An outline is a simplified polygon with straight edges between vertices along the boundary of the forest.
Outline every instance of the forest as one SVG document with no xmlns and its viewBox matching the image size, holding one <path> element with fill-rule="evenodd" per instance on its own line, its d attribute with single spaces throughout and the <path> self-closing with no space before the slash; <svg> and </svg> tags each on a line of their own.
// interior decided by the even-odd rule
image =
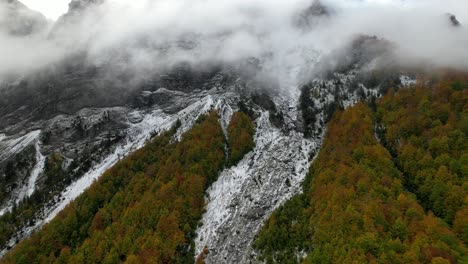
<svg viewBox="0 0 468 264">
<path fill-rule="evenodd" d="M 237 161 L 252 148 L 254 131 L 252 122 L 244 113 L 236 113 L 229 127 L 229 140 L 226 140 L 220 125 L 217 112 L 213 111 L 209 115 L 199 118 L 196 125 L 184 135 L 180 142 L 172 142 L 172 137 L 175 132 L 175 128 L 154 138 L 144 147 L 119 162 L 104 174 L 101 178 L 42 229 L 23 241 L 0 261 L 2 263 L 192 263 L 195 258 L 193 240 L 198 223 L 205 207 L 204 195 L 206 188 L 216 179 L 218 174 L 226 165 L 225 145 L 229 142 L 237 142 L 232 155 Z"/>
<path fill-rule="evenodd" d="M 468 221 L 468 153 L 468 75 L 451 71 L 420 75 L 417 84 L 409 88 L 391 89 L 381 99 L 359 103 L 347 109 L 338 108 L 329 121 L 325 140 L 303 183 L 303 192 L 295 196 L 280 207 L 268 218 L 253 244 L 258 260 L 270 263 L 422 263 L 442 264 L 467 263 Z M 89 189 L 42 229 L 13 249 L 0 263 L 193 263 L 195 256 L 193 241 L 205 206 L 205 191 L 223 169 L 237 164 L 254 146 L 255 127 L 251 119 L 242 112 L 235 112 L 224 136 L 216 111 L 198 119 L 195 126 L 185 134 L 180 142 L 172 142 L 175 128 L 154 138 L 143 148 L 130 155 L 108 171 Z M 50 156 L 45 171 L 59 176 L 60 157 Z M 197 263 L 203 263 L 204 256 L 210 252 L 207 248 L 197 259 Z"/>
<path fill-rule="evenodd" d="M 364 103 L 336 113 L 328 125 L 327 135 L 323 147 L 315 160 L 303 185 L 303 193 L 292 198 L 272 214 L 257 237 L 254 246 L 259 255 L 259 259 L 270 263 L 468 263 L 466 247 L 468 227 L 467 208 L 467 177 L 468 78 L 462 74 L 443 72 L 427 77 L 421 77 L 418 86 L 391 91 L 370 107 Z"/>
<path fill-rule="evenodd" d="M 411 89 L 402 89 L 396 93 L 392 91 L 380 101 L 377 110 L 377 118 L 380 125 L 379 133 L 385 145 L 395 158 L 397 167 L 403 172 L 405 186 L 412 192 L 416 194 L 422 206 L 444 220 L 451 226 L 460 238 L 466 243 L 468 242 L 468 184 L 467 180 L 468 168 L 468 76 L 446 72 L 444 75 L 435 75 L 420 81 L 432 85 L 419 85 Z"/>
<path fill-rule="evenodd" d="M 252 150 L 255 146 L 253 135 L 255 134 L 255 128 L 253 123 L 249 117 L 245 113 L 241 112 L 235 112 L 232 117 L 232 118 L 228 127 L 227 135 L 228 139 L 229 152 L 227 165 L 231 166 L 236 164 L 243 158 L 244 154 Z"/>
</svg>

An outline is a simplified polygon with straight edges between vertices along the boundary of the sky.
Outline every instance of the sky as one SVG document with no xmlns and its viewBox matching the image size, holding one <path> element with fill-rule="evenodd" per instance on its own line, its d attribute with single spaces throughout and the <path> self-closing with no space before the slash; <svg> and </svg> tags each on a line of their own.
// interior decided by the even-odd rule
<svg viewBox="0 0 468 264">
<path fill-rule="evenodd" d="M 46 16 L 49 19 L 54 20 L 54 21 L 68 10 L 68 5 L 70 1 L 71 0 L 20 0 L 20 1 L 31 9 L 39 12 Z"/>
<path fill-rule="evenodd" d="M 31 9 L 37 11 L 41 13 L 49 19 L 56 21 L 62 14 L 66 13 L 68 9 L 68 5 L 71 0 L 19 0 Z M 133 6 L 139 5 L 143 1 L 139 0 L 110 0 L 113 2 L 129 4 Z"/>
</svg>

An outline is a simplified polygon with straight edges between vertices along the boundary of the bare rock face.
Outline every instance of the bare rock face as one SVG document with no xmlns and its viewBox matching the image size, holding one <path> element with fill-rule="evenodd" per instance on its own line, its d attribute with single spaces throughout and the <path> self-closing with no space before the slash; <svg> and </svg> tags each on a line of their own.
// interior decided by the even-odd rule
<svg viewBox="0 0 468 264">
<path fill-rule="evenodd" d="M 43 31 L 47 28 L 49 22 L 47 20 L 43 15 L 37 12 L 33 11 L 28 8 L 23 4 L 18 1 L 14 0 L 0 0 L 0 32 L 3 32 L 9 35 L 20 36 L 24 36 L 29 35 Z"/>
</svg>

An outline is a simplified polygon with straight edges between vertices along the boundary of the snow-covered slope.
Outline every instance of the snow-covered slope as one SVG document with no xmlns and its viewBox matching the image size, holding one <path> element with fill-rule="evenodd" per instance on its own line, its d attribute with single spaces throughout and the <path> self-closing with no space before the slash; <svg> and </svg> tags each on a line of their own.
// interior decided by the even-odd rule
<svg viewBox="0 0 468 264">
<path fill-rule="evenodd" d="M 413 85 L 416 81 L 402 72 L 387 72 L 374 78 L 371 72 L 383 62 L 393 62 L 382 58 L 391 57 L 391 44 L 376 37 L 360 36 L 346 48 L 336 52 L 308 35 L 323 22 L 333 19 L 333 11 L 316 0 L 313 4 L 290 19 L 295 33 L 288 34 L 279 26 L 280 37 L 248 25 L 241 25 L 242 31 L 252 31 L 261 43 L 261 52 L 253 52 L 235 59 L 224 61 L 227 53 L 221 52 L 208 62 L 206 54 L 217 53 L 233 38 L 232 42 L 243 42 L 243 36 L 231 36 L 235 31 L 227 30 L 205 34 L 184 31 L 181 35 L 162 34 L 157 30 L 145 30 L 103 50 L 97 45 L 80 45 L 62 61 L 48 68 L 11 83 L 0 81 L 0 184 L 0 217 L 24 201 L 33 200 L 35 195 L 45 197 L 35 204 L 33 219 L 27 219 L 16 229 L 6 245 L 0 245 L 0 257 L 20 241 L 52 220 L 56 215 L 94 183 L 102 174 L 124 157 L 143 146 L 151 137 L 168 129 L 180 121 L 180 126 L 173 139 L 178 140 L 192 127 L 198 117 L 213 109 L 218 110 L 222 127 L 225 133 L 234 110 L 247 110 L 254 120 L 256 127 L 255 141 L 256 147 L 235 166 L 224 169 L 206 193 L 206 212 L 202 218 L 195 243 L 195 253 L 200 254 L 206 246 L 210 252 L 206 257 L 206 263 L 250 263 L 256 256 L 251 247 L 257 233 L 274 209 L 301 190 L 301 184 L 314 157 L 322 144 L 326 123 L 336 109 L 350 106 L 361 100 L 379 97 L 388 87 Z M 72 0 L 67 14 L 61 17 L 50 32 L 50 39 L 74 46 L 75 38 L 70 36 L 80 31 L 83 15 L 92 17 L 92 9 L 102 4 L 106 0 Z M 20 25 L 15 19 L 1 19 L 6 9 L 0 10 L 0 33 L 6 30 L 11 34 L 20 36 L 30 34 L 47 26 L 42 16 L 31 12 Z M 63 159 L 62 168 L 66 176 L 46 183 L 52 177 L 46 173 L 49 158 L 55 153 Z M 92 40 L 105 38 L 107 31 L 91 31 Z M 14 168 L 18 173 L 7 177 L 6 168 Z M 162 39 L 152 43 L 147 32 Z M 13 0 L 7 0 L 17 9 L 24 7 Z M 459 24 L 454 16 L 449 16 L 453 24 Z M 151 66 L 140 68 L 140 63 Z M 17 162 L 21 157 L 28 162 Z M 93 46 L 91 53 L 85 50 Z M 35 22 L 40 28 L 32 27 Z"/>
<path fill-rule="evenodd" d="M 272 211 L 294 195 L 301 191 L 300 185 L 304 179 L 313 156 L 321 145 L 322 133 L 317 133 L 318 137 L 310 138 L 305 138 L 299 127 L 298 119 L 299 115 L 298 102 L 300 94 L 300 80 L 310 67 L 317 63 L 319 56 L 318 52 L 312 49 L 304 47 L 294 47 L 275 57 L 266 57 L 259 61 L 264 71 L 271 76 L 276 75 L 278 87 L 271 97 L 277 113 L 266 111 L 261 108 L 257 109 L 256 130 L 255 140 L 256 146 L 254 150 L 246 155 L 237 165 L 226 169 L 221 173 L 218 179 L 208 190 L 206 212 L 203 216 L 195 243 L 196 247 L 195 251 L 197 256 L 206 247 L 210 252 L 205 258 L 206 263 L 248 263 L 252 257 L 251 244 L 256 234 Z M 282 122 L 281 127 L 275 126 L 271 120 L 272 114 L 280 114 Z"/>
<path fill-rule="evenodd" d="M 17 138 L 9 139 L 4 135 L 0 138 L 0 161 L 6 158 L 10 155 L 19 153 L 34 142 L 37 141 L 41 131 L 40 130 L 36 130 L 31 132 L 30 132 L 23 136 Z"/>
<path fill-rule="evenodd" d="M 0 205 L 0 216 L 11 210 L 14 204 L 17 204 L 27 197 L 31 196 L 34 190 L 36 181 L 44 166 L 45 159 L 40 150 L 39 137 L 41 130 L 36 130 L 17 138 L 12 138 L 10 139 L 4 135 L 0 136 L 0 162 L 12 156 L 20 154 L 23 151 L 29 146 L 34 145 L 35 153 L 35 157 L 34 166 L 30 172 L 22 178 L 18 180 L 17 188 L 13 188 L 12 192 L 11 199 Z"/>
<path fill-rule="evenodd" d="M 127 106 L 83 108 L 72 114 L 57 114 L 51 111 L 52 119 L 33 122 L 27 119 L 2 129 L 11 132 L 37 127 L 42 130 L 34 130 L 19 137 L 1 136 L 0 147 L 5 150 L 2 159 L 10 158 L 25 147 L 33 145 L 36 151 L 36 164 L 19 189 L 2 209 L 9 210 L 14 202 L 18 202 L 32 193 L 43 178 L 42 172 L 47 154 L 58 152 L 67 160 L 77 160 L 82 155 L 87 155 L 91 145 L 97 149 L 97 153 L 83 173 L 78 175 L 39 210 L 32 221 L 33 225 L 19 229 L 9 242 L 2 255 L 18 241 L 26 237 L 52 219 L 67 205 L 81 194 L 108 169 L 121 159 L 145 144 L 150 137 L 170 128 L 179 120 L 181 125 L 173 139 L 178 140 L 195 122 L 199 116 L 213 109 L 218 109 L 222 126 L 225 132 L 233 112 L 240 108 L 239 103 L 246 105 L 256 118 L 256 147 L 236 166 L 225 169 L 207 192 L 207 212 L 203 217 L 196 241 L 197 255 L 206 246 L 211 252 L 207 257 L 207 263 L 248 263 L 254 253 L 249 249 L 256 234 L 272 211 L 289 198 L 301 191 L 300 185 L 314 156 L 320 148 L 330 110 L 334 107 L 351 105 L 363 97 L 378 96 L 378 90 L 366 88 L 358 79 L 360 65 L 351 65 L 348 70 L 335 73 L 325 79 L 318 79 L 308 82 L 308 76 L 321 61 L 322 53 L 311 46 L 293 46 L 280 54 L 270 55 L 255 60 L 252 76 L 240 74 L 236 67 L 222 67 L 214 71 L 198 72 L 192 68 L 183 67 L 175 69 L 173 73 L 148 81 L 148 90 L 142 90 L 132 99 L 134 103 Z M 71 85 L 78 85 L 65 94 L 74 98 L 74 107 L 92 102 L 85 97 L 75 97 L 83 82 L 93 83 L 95 74 L 77 74 L 66 77 Z M 101 152 L 103 143 L 111 145 Z M 412 81 L 402 77 L 401 82 L 407 83 Z M 56 104 L 64 106 L 67 101 L 60 101 Z M 312 117 L 305 121 L 304 113 Z M 304 131 L 308 131 L 308 137 L 304 137 Z M 42 146 L 40 140 L 48 141 Z M 307 82 L 307 89 L 302 89 Z M 81 170 L 81 165 L 75 169 Z"/>
<path fill-rule="evenodd" d="M 218 109 L 222 117 L 220 120 L 224 127 L 227 127 L 232 111 L 231 105 L 236 106 L 240 95 L 234 92 L 235 85 L 219 87 L 215 84 L 211 90 L 199 90 L 189 93 L 179 92 L 161 88 L 154 92 L 144 91 L 140 95 L 144 97 L 153 95 L 170 98 L 171 103 L 163 102 L 155 104 L 148 108 L 122 109 L 113 110 L 120 114 L 128 117 L 124 133 L 125 137 L 116 144 L 111 152 L 104 156 L 97 162 L 84 174 L 46 204 L 31 221 L 33 225 L 22 228 L 12 237 L 4 249 L 0 252 L 0 256 L 4 254 L 19 241 L 28 236 L 43 225 L 51 220 L 72 201 L 82 193 L 106 171 L 122 158 L 143 146 L 153 136 L 169 129 L 180 120 L 180 126 L 173 140 L 179 140 L 185 132 L 191 128 L 200 116 L 214 109 Z M 45 158 L 41 153 L 39 138 L 41 131 L 33 131 L 19 138 L 10 140 L 2 134 L 2 145 L 5 150 L 5 157 L 12 156 L 17 152 L 28 145 L 34 145 L 36 149 L 36 164 L 32 170 L 25 184 L 17 194 L 12 195 L 9 205 L 4 207 L 5 211 L 10 210 L 13 202 L 19 203 L 24 197 L 31 195 L 35 188 L 35 184 L 40 176 L 44 167 Z M 100 124 L 105 116 L 112 115 L 112 109 L 105 109 L 101 110 L 95 109 L 83 109 L 78 114 L 79 126 L 91 132 L 92 128 Z M 53 127 L 62 126 L 69 129 L 75 125 L 70 121 L 70 117 L 60 116 L 44 123 Z"/>
<path fill-rule="evenodd" d="M 33 193 L 35 189 L 36 183 L 40 174 L 41 174 L 44 169 L 45 163 L 45 159 L 44 155 L 42 155 L 39 142 L 37 140 L 35 144 L 36 156 L 36 163 L 29 177 L 27 185 L 24 185 L 24 190 L 21 191 L 16 202 L 17 204 L 26 197 L 30 197 Z"/>
<path fill-rule="evenodd" d="M 199 116 L 205 114 L 216 106 L 212 96 L 208 95 L 181 111 L 175 114 L 166 114 L 160 109 L 153 110 L 149 113 L 133 113 L 143 116 L 142 121 L 137 124 L 132 124 L 127 133 L 127 137 L 123 144 L 117 146 L 114 152 L 107 156 L 103 161 L 96 165 L 82 177 L 78 180 L 72 183 L 61 195 L 56 198 L 56 202 L 46 210 L 45 215 L 46 217 L 45 222 L 49 222 L 67 205 L 81 194 L 107 170 L 110 168 L 122 158 L 143 147 L 152 136 L 168 130 L 179 120 L 186 120 L 176 133 L 176 139 L 180 139 L 183 133 L 191 127 Z"/>
<path fill-rule="evenodd" d="M 196 252 L 200 253 L 205 246 L 211 251 L 206 259 L 207 263 L 245 263 L 250 258 L 249 247 L 254 237 L 270 213 L 283 202 L 300 191 L 300 184 L 304 178 L 311 160 L 310 155 L 320 144 L 320 139 L 313 140 L 305 139 L 301 133 L 291 132 L 288 136 L 269 122 L 269 112 L 263 112 L 257 120 L 257 131 L 255 137 L 256 147 L 251 153 L 247 154 L 239 164 L 223 171 L 217 180 L 208 191 L 207 210 L 203 217 L 202 224 L 198 231 L 198 236 L 196 240 Z"/>
<path fill-rule="evenodd" d="M 306 88 L 301 89 L 303 76 L 320 63 L 321 57 L 319 52 L 307 47 L 295 47 L 277 59 L 278 64 L 269 71 L 282 73 L 278 76 L 279 90 L 272 97 L 278 111 L 282 116 L 283 123 L 281 128 L 276 127 L 271 121 L 272 112 L 260 109 L 256 121 L 255 149 L 249 153 L 235 166 L 224 170 L 216 181 L 208 190 L 206 212 L 203 216 L 201 225 L 197 231 L 198 235 L 195 241 L 196 255 L 204 254 L 206 248 L 209 252 L 205 257 L 205 263 L 251 263 L 255 258 L 256 253 L 252 248 L 252 242 L 265 221 L 275 209 L 288 199 L 302 191 L 301 184 L 314 157 L 319 151 L 325 132 L 325 125 L 332 111 L 340 107 L 349 107 L 362 100 L 378 97 L 385 84 L 378 82 L 372 87 L 366 87 L 360 79 L 362 74 L 361 67 L 369 61 L 353 64 L 345 71 L 334 73 L 326 79 L 317 78 L 307 83 Z M 310 125 L 309 137 L 305 137 L 302 129 L 297 129 L 301 126 L 304 103 L 304 98 L 308 98 L 306 105 L 314 110 L 307 112 L 314 116 L 314 123 Z M 399 76 L 400 85 L 407 86 L 416 82 L 407 76 Z"/>
</svg>

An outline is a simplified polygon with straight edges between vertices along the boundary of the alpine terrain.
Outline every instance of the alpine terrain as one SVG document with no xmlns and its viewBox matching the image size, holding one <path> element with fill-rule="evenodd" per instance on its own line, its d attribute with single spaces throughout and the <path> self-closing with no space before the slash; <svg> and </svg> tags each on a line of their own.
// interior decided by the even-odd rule
<svg viewBox="0 0 468 264">
<path fill-rule="evenodd" d="M 468 263 L 468 52 L 465 47 L 468 42 L 468 4 L 458 0 L 429 1 L 239 0 L 157 0 L 71 0 L 67 11 L 54 22 L 16 0 L 0 0 L 0 263 L 433 263 Z"/>
</svg>

